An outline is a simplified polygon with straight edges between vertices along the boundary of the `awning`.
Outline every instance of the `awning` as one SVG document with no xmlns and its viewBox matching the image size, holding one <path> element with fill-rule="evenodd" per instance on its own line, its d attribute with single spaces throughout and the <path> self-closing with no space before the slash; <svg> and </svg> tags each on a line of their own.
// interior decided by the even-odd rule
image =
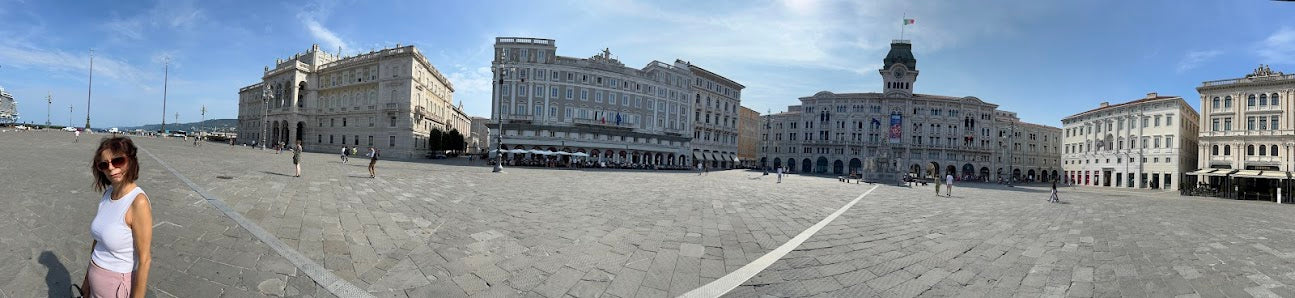
<svg viewBox="0 0 1295 298">
<path fill-rule="evenodd" d="M 1187 173 L 1187 175 L 1202 176 L 1226 176 L 1233 171 L 1230 169 L 1203 169 L 1193 172 Z"/>
<path fill-rule="evenodd" d="M 709 154 L 712 161 L 722 161 L 722 160 L 717 153 L 711 153 Z"/>
<path fill-rule="evenodd" d="M 730 155 L 730 156 L 734 162 L 740 163 L 741 161 L 735 156 Z"/>
<path fill-rule="evenodd" d="M 1270 178 L 1261 176 L 1261 174 L 1264 171 L 1255 170 L 1239 170 L 1230 176 L 1234 177 L 1247 178 Z"/>
<path fill-rule="evenodd" d="M 1261 177 L 1262 176 L 1275 179 L 1291 179 L 1291 173 L 1289 172 L 1275 171 L 1264 171 L 1261 173 Z"/>
<path fill-rule="evenodd" d="M 698 161 L 703 160 L 700 156 L 699 158 L 698 152 L 693 151 L 695 152 L 692 153 L 693 161 Z"/>
</svg>

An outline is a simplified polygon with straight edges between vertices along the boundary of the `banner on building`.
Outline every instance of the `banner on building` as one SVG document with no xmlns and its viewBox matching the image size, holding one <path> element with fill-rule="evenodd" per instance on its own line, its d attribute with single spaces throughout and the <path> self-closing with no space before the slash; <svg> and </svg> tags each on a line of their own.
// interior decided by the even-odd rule
<svg viewBox="0 0 1295 298">
<path fill-rule="evenodd" d="M 902 114 L 892 114 L 890 120 L 890 124 L 888 136 L 889 138 L 889 143 L 893 144 L 897 144 L 901 143 L 902 131 Z"/>
</svg>

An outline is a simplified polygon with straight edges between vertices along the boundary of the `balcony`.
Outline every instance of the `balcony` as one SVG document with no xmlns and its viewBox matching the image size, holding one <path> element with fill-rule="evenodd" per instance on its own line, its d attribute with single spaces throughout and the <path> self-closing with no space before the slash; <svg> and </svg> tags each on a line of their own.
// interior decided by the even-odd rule
<svg viewBox="0 0 1295 298">
<path fill-rule="evenodd" d="M 1295 130 L 1253 130 L 1249 131 L 1245 130 L 1233 130 L 1231 131 L 1205 131 L 1201 132 L 1201 137 L 1236 137 L 1259 136 L 1295 136 Z"/>
<path fill-rule="evenodd" d="M 507 120 L 528 121 L 532 121 L 534 120 L 534 116 L 530 115 L 505 115 L 504 114 L 503 119 Z"/>
<path fill-rule="evenodd" d="M 1246 156 L 1244 160 L 1245 162 L 1250 163 L 1275 164 L 1279 164 L 1282 160 L 1280 156 Z"/>
<path fill-rule="evenodd" d="M 1262 106 L 1246 106 L 1245 110 L 1248 112 L 1277 112 L 1279 113 L 1283 111 L 1279 106 L 1273 105 L 1264 105 Z"/>
<path fill-rule="evenodd" d="M 1215 108 L 1211 109 L 1209 114 L 1231 114 L 1235 112 L 1236 110 L 1232 107 L 1228 107 L 1224 108 Z"/>
<path fill-rule="evenodd" d="M 616 125 L 615 121 L 606 121 L 591 119 L 582 119 L 578 118 L 573 120 L 573 122 L 578 125 L 585 125 L 602 127 L 613 128 L 626 129 L 630 129 L 634 127 L 628 123 L 622 122 L 621 125 Z"/>
<path fill-rule="evenodd" d="M 397 103 L 386 103 L 384 109 L 386 111 L 397 111 L 401 109 L 401 105 Z"/>
</svg>

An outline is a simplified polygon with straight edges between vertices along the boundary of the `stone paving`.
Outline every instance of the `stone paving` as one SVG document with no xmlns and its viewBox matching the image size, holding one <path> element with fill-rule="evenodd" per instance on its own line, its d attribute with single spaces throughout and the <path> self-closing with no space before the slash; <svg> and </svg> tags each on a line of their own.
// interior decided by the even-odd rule
<svg viewBox="0 0 1295 298">
<path fill-rule="evenodd" d="M 484 164 L 453 160 L 438 163 L 380 160 L 378 178 L 369 179 L 363 158 L 343 165 L 335 154 L 305 153 L 302 178 L 292 177 L 291 154 L 214 144 L 196 148 L 178 140 L 135 138 L 137 143 L 282 242 L 344 280 L 381 297 L 673 297 L 695 289 L 748 264 L 797 235 L 872 187 L 818 177 L 792 176 L 775 185 L 773 177 L 743 170 L 708 173 L 507 168 L 505 174 L 493 174 Z M 1047 193 L 1039 186 L 1010 188 L 981 184 L 958 184 L 952 198 L 934 196 L 932 187 L 879 187 L 786 256 L 727 294 L 734 297 L 773 296 L 915 297 L 920 296 L 1175 296 L 1194 297 L 1295 296 L 1295 238 L 1285 223 L 1295 210 L 1271 203 L 1184 197 L 1171 193 L 1072 188 L 1062 189 L 1063 204 L 1045 203 Z M 53 132 L 0 132 L 1 216 L 15 219 L 0 235 L 0 297 L 65 296 L 68 282 L 80 283 L 88 257 L 88 227 L 98 195 L 91 190 L 88 163 L 98 135 L 73 143 L 69 134 Z M 157 227 L 151 295 L 162 297 L 330 296 L 330 292 L 215 208 L 144 154 L 140 184 L 153 198 Z"/>
</svg>

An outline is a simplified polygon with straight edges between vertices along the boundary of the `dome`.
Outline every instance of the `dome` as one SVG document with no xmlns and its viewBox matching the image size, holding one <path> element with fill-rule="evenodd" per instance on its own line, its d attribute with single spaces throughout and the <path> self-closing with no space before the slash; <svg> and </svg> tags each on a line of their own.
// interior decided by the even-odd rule
<svg viewBox="0 0 1295 298">
<path fill-rule="evenodd" d="M 828 96 L 833 95 L 835 94 L 829 91 L 821 91 L 816 93 L 815 92 L 814 96 Z"/>
</svg>

